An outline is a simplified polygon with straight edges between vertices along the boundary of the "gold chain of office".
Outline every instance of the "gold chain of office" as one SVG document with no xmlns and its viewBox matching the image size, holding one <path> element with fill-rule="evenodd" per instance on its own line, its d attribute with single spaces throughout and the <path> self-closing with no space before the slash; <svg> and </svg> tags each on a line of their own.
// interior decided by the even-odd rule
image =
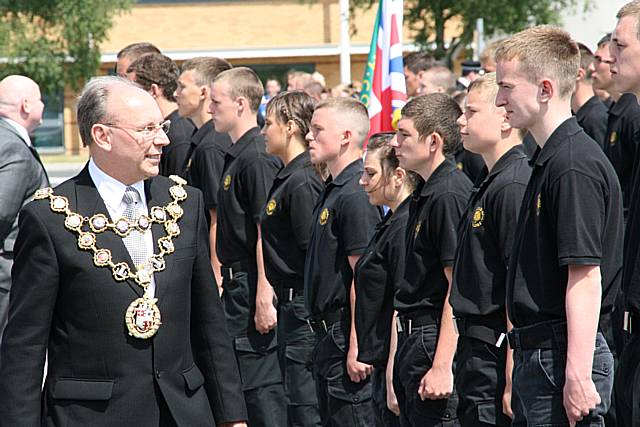
<svg viewBox="0 0 640 427">
<path fill-rule="evenodd" d="M 109 267 L 115 280 L 121 282 L 130 279 L 145 290 L 144 295 L 131 303 L 126 312 L 125 319 L 130 335 L 145 339 L 154 336 L 161 323 L 160 312 L 156 304 L 157 299 L 150 297 L 147 292 L 153 273 L 164 270 L 166 265 L 164 257 L 175 250 L 173 239 L 181 233 L 177 221 L 185 214 L 179 203 L 187 199 L 187 194 L 184 188 L 186 181 L 178 176 L 173 175 L 169 177 L 175 184 L 168 189 L 173 201 L 163 207 L 155 206 L 150 209 L 150 216 L 142 215 L 133 221 L 122 217 L 113 223 L 105 214 L 99 213 L 89 217 L 85 217 L 69 209 L 69 202 L 66 197 L 55 195 L 52 188 L 48 187 L 38 190 L 34 196 L 35 200 L 49 199 L 51 211 L 65 214 L 65 227 L 78 235 L 77 245 L 81 250 L 93 251 L 93 262 L 98 267 Z M 134 229 L 143 234 L 148 231 L 154 223 L 163 225 L 167 236 L 158 238 L 159 253 L 151 255 L 145 264 L 136 266 L 135 271 L 125 262 L 114 263 L 110 249 L 96 247 L 96 235 L 108 231 L 112 231 L 122 238 L 127 237 Z M 86 223 L 91 231 L 82 229 Z"/>
</svg>

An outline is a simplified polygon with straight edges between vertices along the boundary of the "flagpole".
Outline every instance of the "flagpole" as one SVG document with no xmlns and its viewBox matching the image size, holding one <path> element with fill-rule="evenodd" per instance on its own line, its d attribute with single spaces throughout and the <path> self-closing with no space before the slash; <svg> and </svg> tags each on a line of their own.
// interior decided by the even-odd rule
<svg viewBox="0 0 640 427">
<path fill-rule="evenodd" d="M 340 32 L 341 36 L 340 43 L 340 69 L 341 83 L 346 84 L 351 83 L 351 74 L 350 51 L 349 19 L 349 0 L 340 0 Z"/>
</svg>

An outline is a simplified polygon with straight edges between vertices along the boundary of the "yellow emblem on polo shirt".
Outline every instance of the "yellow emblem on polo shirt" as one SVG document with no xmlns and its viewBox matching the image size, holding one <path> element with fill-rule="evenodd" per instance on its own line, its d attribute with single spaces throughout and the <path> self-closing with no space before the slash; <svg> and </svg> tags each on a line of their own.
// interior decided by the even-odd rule
<svg viewBox="0 0 640 427">
<path fill-rule="evenodd" d="M 270 216 L 271 215 L 272 215 L 276 208 L 277 204 L 277 202 L 273 199 L 271 199 L 268 203 L 266 207 L 266 214 Z"/>
<path fill-rule="evenodd" d="M 327 222 L 329 217 L 329 212 L 328 208 L 324 208 L 321 213 L 319 219 L 319 224 L 324 226 Z"/>
<path fill-rule="evenodd" d="M 472 228 L 476 228 L 480 227 L 483 223 L 484 218 L 485 214 L 483 208 L 481 207 L 477 207 L 474 212 L 472 220 Z"/>
<path fill-rule="evenodd" d="M 415 228 L 414 239 L 418 236 L 421 229 L 421 223 L 417 223 Z"/>
<path fill-rule="evenodd" d="M 610 136 L 609 143 L 612 146 L 616 144 L 617 140 L 617 132 L 613 131 Z"/>
<path fill-rule="evenodd" d="M 462 171 L 463 169 L 464 171 L 464 164 L 461 162 L 457 162 L 456 165 L 457 169 Z"/>
<path fill-rule="evenodd" d="M 228 190 L 230 188 L 231 182 L 231 177 L 230 175 L 226 175 L 225 179 L 224 177 L 223 186 L 224 190 Z"/>
<path fill-rule="evenodd" d="M 536 208 L 536 216 L 538 216 L 540 215 L 540 211 L 542 207 L 541 196 L 540 192 L 537 197 Z"/>
</svg>

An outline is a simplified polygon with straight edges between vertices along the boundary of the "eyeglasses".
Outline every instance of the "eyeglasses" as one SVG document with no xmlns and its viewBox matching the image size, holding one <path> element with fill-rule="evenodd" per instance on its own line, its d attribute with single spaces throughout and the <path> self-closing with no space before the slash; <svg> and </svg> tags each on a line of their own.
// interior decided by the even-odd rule
<svg viewBox="0 0 640 427">
<path fill-rule="evenodd" d="M 135 132 L 141 136 L 145 140 L 149 140 L 155 138 L 159 130 L 163 130 L 164 134 L 168 134 L 171 124 L 170 120 L 166 120 L 154 125 L 149 125 L 139 128 L 121 126 L 109 123 L 103 124 L 106 126 L 123 130 L 126 132 L 127 130 L 131 130 Z M 127 132 L 129 136 L 134 137 L 134 136 Z"/>
</svg>

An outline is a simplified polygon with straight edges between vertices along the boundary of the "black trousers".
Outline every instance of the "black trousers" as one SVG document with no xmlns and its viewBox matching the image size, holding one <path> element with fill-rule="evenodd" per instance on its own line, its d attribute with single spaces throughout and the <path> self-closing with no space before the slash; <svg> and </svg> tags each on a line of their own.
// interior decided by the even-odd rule
<svg viewBox="0 0 640 427">
<path fill-rule="evenodd" d="M 505 340 L 500 347 L 488 344 L 480 340 L 465 336 L 460 336 L 458 340 L 455 383 L 457 393 L 459 397 L 458 417 L 462 426 L 511 426 L 511 420 L 503 412 L 502 398 L 505 386 L 505 369 L 507 344 Z"/>
<path fill-rule="evenodd" d="M 324 330 L 316 332 L 316 344 L 313 355 L 313 361 L 314 373 L 322 423 L 323 427 L 375 427 L 374 412 L 372 398 L 372 386 L 370 377 L 358 383 L 352 382 L 347 374 L 346 365 L 346 359 L 348 347 L 348 330 L 349 326 L 346 322 L 338 321 Z"/>
<path fill-rule="evenodd" d="M 244 395 L 247 407 L 250 427 L 269 427 L 286 425 L 286 401 L 278 357 L 276 329 L 265 335 L 259 334 L 255 328 L 254 316 L 255 312 L 255 293 L 257 278 L 256 274 L 235 271 L 231 280 L 225 277 L 223 283 L 223 300 L 229 333 L 234 341 L 234 348 L 243 386 Z"/>
<path fill-rule="evenodd" d="M 431 400 L 427 399 L 423 401 L 418 394 L 418 390 L 421 379 L 432 366 L 438 335 L 438 325 L 428 325 L 414 328 L 409 335 L 405 332 L 398 333 L 398 347 L 395 358 L 393 385 L 399 403 L 401 424 L 404 427 L 451 427 L 460 426 L 457 416 L 458 396 L 454 391 L 448 399 Z"/>
<path fill-rule="evenodd" d="M 321 421 L 312 366 L 312 354 L 315 343 L 315 335 L 311 330 L 305 320 L 307 316 L 304 304 L 304 294 L 298 294 L 292 300 L 288 300 L 288 296 L 284 295 L 279 298 L 278 313 L 278 349 L 281 367 L 284 378 L 284 386 L 287 399 L 287 426 L 296 427 L 321 426 Z"/>
<path fill-rule="evenodd" d="M 617 407 L 617 425 L 624 427 L 640 427 L 640 331 L 636 331 L 627 343 L 620 357 L 618 368 L 615 381 L 615 391 Z"/>
<path fill-rule="evenodd" d="M 386 378 L 386 368 L 381 367 L 374 369 L 371 379 L 372 383 L 372 397 L 375 410 L 375 423 L 376 427 L 400 427 L 400 421 L 399 417 L 389 410 L 387 406 L 387 401 L 386 397 L 387 393 Z"/>
</svg>

